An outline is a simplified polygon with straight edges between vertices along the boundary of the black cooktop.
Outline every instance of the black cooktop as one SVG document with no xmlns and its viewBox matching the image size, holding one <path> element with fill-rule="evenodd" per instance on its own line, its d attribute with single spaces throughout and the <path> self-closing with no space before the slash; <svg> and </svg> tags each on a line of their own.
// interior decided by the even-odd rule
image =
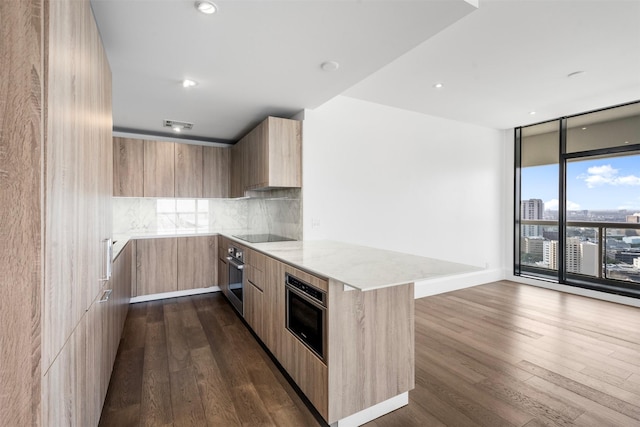
<svg viewBox="0 0 640 427">
<path fill-rule="evenodd" d="M 260 243 L 273 242 L 290 241 L 294 241 L 294 239 L 289 238 L 273 234 L 248 234 L 244 235 L 234 235 L 233 237 L 246 241 L 250 243 Z"/>
</svg>

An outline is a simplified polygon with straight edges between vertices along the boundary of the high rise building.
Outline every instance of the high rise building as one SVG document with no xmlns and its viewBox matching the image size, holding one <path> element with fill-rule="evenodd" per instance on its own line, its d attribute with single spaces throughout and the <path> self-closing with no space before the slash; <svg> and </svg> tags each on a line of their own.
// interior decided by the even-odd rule
<svg viewBox="0 0 640 427">
<path fill-rule="evenodd" d="M 532 237 L 523 237 L 523 243 L 522 248 L 524 253 L 538 255 L 543 255 L 544 238 L 540 236 L 534 236 Z"/>
<path fill-rule="evenodd" d="M 541 199 L 530 199 L 521 201 L 521 207 L 520 218 L 523 220 L 539 220 L 543 219 L 544 203 Z M 522 225 L 521 230 L 522 236 L 527 237 L 538 236 L 542 236 L 542 227 L 539 225 Z"/>
<path fill-rule="evenodd" d="M 598 268 L 598 245 L 594 243 L 590 242 L 580 242 L 580 273 L 586 275 L 598 277 L 599 273 Z"/>
<path fill-rule="evenodd" d="M 554 240 L 547 240 L 543 242 L 543 261 L 544 265 L 553 270 L 558 270 L 557 252 L 558 246 L 558 241 Z"/>
<path fill-rule="evenodd" d="M 633 215 L 627 215 L 626 218 L 626 222 L 629 223 L 640 223 L 640 213 L 637 213 Z"/>
<path fill-rule="evenodd" d="M 565 263 L 565 270 L 568 272 L 577 273 L 581 273 L 581 240 L 578 238 L 572 237 L 574 238 L 568 238 L 566 242 Z"/>
</svg>

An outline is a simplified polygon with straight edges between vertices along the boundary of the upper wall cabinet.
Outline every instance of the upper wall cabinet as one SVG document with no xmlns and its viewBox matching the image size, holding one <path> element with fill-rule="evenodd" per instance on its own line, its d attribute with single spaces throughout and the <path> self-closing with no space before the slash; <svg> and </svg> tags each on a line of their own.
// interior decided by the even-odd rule
<svg viewBox="0 0 640 427">
<path fill-rule="evenodd" d="M 229 148 L 209 147 L 203 147 L 203 180 L 202 197 L 207 198 L 225 198 L 229 197 L 230 185 L 230 159 L 231 151 Z"/>
<path fill-rule="evenodd" d="M 175 144 L 175 197 L 203 198 L 203 193 L 202 189 L 203 183 L 203 146 L 184 144 Z"/>
<path fill-rule="evenodd" d="M 113 165 L 113 195 L 117 197 L 134 197 L 143 195 L 144 140 L 115 137 L 113 145 L 113 156 L 114 160 Z"/>
<path fill-rule="evenodd" d="M 186 144 L 115 137 L 113 141 L 114 153 L 113 196 L 118 197 L 219 198 L 229 197 L 230 183 L 230 149 Z"/>
<path fill-rule="evenodd" d="M 148 141 L 144 141 L 144 165 L 143 169 L 144 181 L 144 197 L 175 197 L 175 192 L 174 182 L 175 180 L 175 144 L 170 142 Z"/>
<path fill-rule="evenodd" d="M 232 172 L 231 193 L 232 197 L 242 197 L 245 190 L 253 190 L 273 188 L 300 188 L 302 183 L 301 158 L 301 121 L 272 117 L 268 117 L 235 145 L 232 150 Z"/>
</svg>

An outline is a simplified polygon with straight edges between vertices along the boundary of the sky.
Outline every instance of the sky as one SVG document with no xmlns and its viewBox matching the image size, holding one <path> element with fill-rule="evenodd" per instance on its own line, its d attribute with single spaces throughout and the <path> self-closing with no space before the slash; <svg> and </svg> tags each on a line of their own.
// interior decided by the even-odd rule
<svg viewBox="0 0 640 427">
<path fill-rule="evenodd" d="M 640 155 L 626 156 L 567 162 L 567 204 L 568 210 L 616 210 L 625 209 L 636 212 L 640 212 Z M 542 199 L 545 203 L 545 210 L 557 210 L 558 204 L 558 165 L 544 165 L 526 168 L 522 169 L 522 200 L 531 199 Z"/>
</svg>

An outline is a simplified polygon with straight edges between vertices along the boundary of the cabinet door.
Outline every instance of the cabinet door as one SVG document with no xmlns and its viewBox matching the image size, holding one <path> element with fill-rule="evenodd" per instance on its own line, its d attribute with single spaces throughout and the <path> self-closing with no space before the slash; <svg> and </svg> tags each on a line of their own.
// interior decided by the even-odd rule
<svg viewBox="0 0 640 427">
<path fill-rule="evenodd" d="M 113 196 L 118 197 L 144 197 L 143 185 L 144 153 L 144 140 L 114 137 L 113 140 Z"/>
<path fill-rule="evenodd" d="M 231 148 L 231 181 L 230 185 L 231 191 L 231 197 L 235 198 L 244 196 L 245 184 L 245 169 L 247 166 L 245 162 L 245 156 L 247 155 L 246 142 L 246 138 L 244 138 Z"/>
<path fill-rule="evenodd" d="M 228 267 L 228 263 L 219 257 L 218 262 L 218 285 L 225 296 L 227 296 L 229 292 L 229 284 Z"/>
<path fill-rule="evenodd" d="M 268 140 L 268 146 L 266 154 L 268 157 L 268 185 L 271 187 L 301 187 L 302 183 L 302 171 L 301 160 L 302 140 L 301 138 L 302 126 L 300 121 L 271 117 L 267 118 L 268 126 L 267 135 L 263 136 Z"/>
<path fill-rule="evenodd" d="M 225 198 L 229 197 L 230 191 L 230 173 L 231 149 L 227 148 L 211 147 L 203 147 L 203 198 Z"/>
<path fill-rule="evenodd" d="M 269 186 L 269 151 L 268 130 L 267 121 L 264 121 L 248 134 L 248 161 L 249 165 L 247 169 L 248 175 L 246 188 L 251 189 L 261 188 Z"/>
<path fill-rule="evenodd" d="M 140 239 L 136 241 L 136 258 L 137 296 L 168 292 L 177 291 L 177 238 L 159 238 L 157 239 Z"/>
<path fill-rule="evenodd" d="M 203 147 L 198 145 L 182 144 L 175 144 L 175 197 L 181 197 L 202 198 L 203 190 Z"/>
<path fill-rule="evenodd" d="M 256 286 L 252 281 L 245 279 L 244 288 L 244 317 L 248 324 L 261 339 L 263 339 L 264 333 L 263 310 L 263 299 L 264 301 L 263 291 Z"/>
<path fill-rule="evenodd" d="M 282 356 L 282 342 L 283 336 L 286 331 L 285 326 L 285 299 L 284 276 L 284 264 L 270 257 L 265 257 L 265 269 L 263 273 L 264 280 L 262 289 L 264 293 L 263 309 L 264 333 L 263 342 L 278 359 Z"/>
<path fill-rule="evenodd" d="M 170 142 L 150 141 L 144 141 L 144 197 L 175 197 L 174 183 L 175 179 L 174 162 L 175 144 Z"/>
<path fill-rule="evenodd" d="M 183 290 L 210 287 L 215 285 L 217 277 L 217 240 L 216 236 L 205 236 L 201 237 L 192 237 L 178 238 L 178 290 Z"/>
</svg>

